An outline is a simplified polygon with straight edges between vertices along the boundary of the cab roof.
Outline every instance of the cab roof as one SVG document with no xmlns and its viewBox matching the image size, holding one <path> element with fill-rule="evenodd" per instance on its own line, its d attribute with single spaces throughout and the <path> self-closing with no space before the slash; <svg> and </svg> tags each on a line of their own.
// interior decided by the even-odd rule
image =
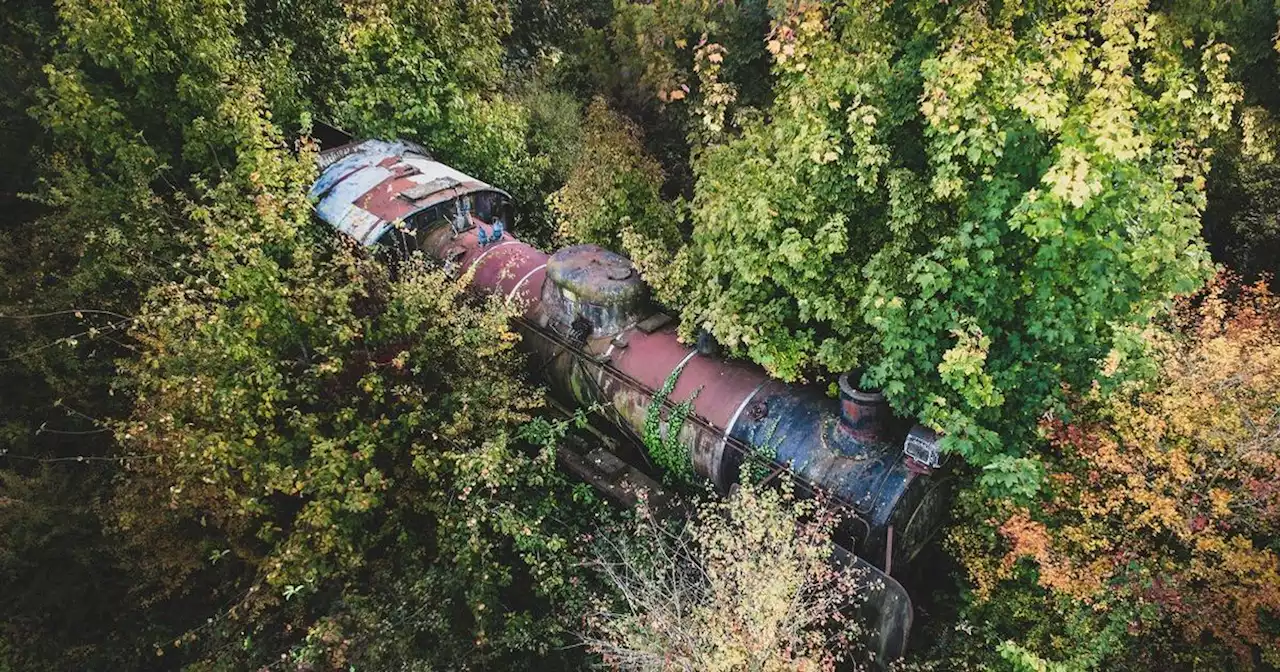
<svg viewBox="0 0 1280 672">
<path fill-rule="evenodd" d="M 365 140 L 333 148 L 320 153 L 318 162 L 322 171 L 310 191 L 319 218 L 366 246 L 374 245 L 392 225 L 423 209 L 472 193 L 490 191 L 510 197 L 503 191 L 434 160 L 421 146 L 405 141 Z"/>
</svg>

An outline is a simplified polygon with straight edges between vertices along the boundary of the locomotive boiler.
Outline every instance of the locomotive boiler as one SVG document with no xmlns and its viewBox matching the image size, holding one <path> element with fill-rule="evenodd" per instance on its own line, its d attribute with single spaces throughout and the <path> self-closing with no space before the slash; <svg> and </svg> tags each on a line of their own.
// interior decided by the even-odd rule
<svg viewBox="0 0 1280 672">
<path fill-rule="evenodd" d="M 522 313 L 516 324 L 535 375 L 564 406 L 596 408 L 598 417 L 634 439 L 641 435 L 652 408 L 663 417 L 676 401 L 691 400 L 692 410 L 676 430 L 693 469 L 724 492 L 737 482 L 745 460 L 764 460 L 776 477 L 781 471 L 835 500 L 852 513 L 849 547 L 888 576 L 912 561 L 939 527 L 945 483 L 934 474 L 940 465 L 935 436 L 927 428 L 894 418 L 881 394 L 856 388 L 857 378 L 847 374 L 838 380 L 838 399 L 815 387 L 781 383 L 753 364 L 712 356 L 678 340 L 673 319 L 653 306 L 647 287 L 627 258 L 592 245 L 568 246 L 549 255 L 511 235 L 512 205 L 506 192 L 433 160 L 425 149 L 411 143 L 367 140 L 327 150 L 320 155 L 321 172 L 311 191 L 319 218 L 378 253 L 399 256 L 421 251 L 452 273 L 469 277 L 472 289 L 518 303 Z M 897 632 L 885 636 L 904 638 L 911 614 L 908 602 L 889 607 L 898 614 Z M 669 380 L 675 382 L 668 395 L 658 393 Z"/>
</svg>

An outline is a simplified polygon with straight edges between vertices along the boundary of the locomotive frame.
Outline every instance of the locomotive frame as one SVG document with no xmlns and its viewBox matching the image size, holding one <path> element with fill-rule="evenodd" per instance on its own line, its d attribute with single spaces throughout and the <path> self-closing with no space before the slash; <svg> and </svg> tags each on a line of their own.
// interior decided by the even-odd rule
<svg viewBox="0 0 1280 672">
<path fill-rule="evenodd" d="M 855 553 L 835 550 L 836 559 L 867 568 L 869 599 L 861 612 L 874 623 L 871 647 L 881 663 L 897 658 L 904 648 L 912 617 L 909 595 L 892 576 L 912 561 L 938 531 L 948 495 L 948 480 L 936 473 L 940 465 L 936 435 L 926 428 L 894 417 L 881 394 L 856 388 L 854 375 L 840 376 L 838 401 L 815 387 L 783 384 L 752 364 L 716 357 L 679 342 L 672 319 L 651 304 L 647 288 L 627 258 L 592 245 L 572 246 L 548 255 L 509 234 L 514 217 L 508 193 L 434 160 L 424 148 L 404 141 L 364 140 L 325 150 L 319 155 L 320 174 L 311 190 L 319 219 L 368 248 L 397 257 L 421 252 L 480 293 L 497 294 L 520 308 L 515 324 L 537 376 L 561 405 L 594 408 L 598 419 L 635 442 L 653 406 L 665 421 L 676 407 L 673 398 L 691 399 L 692 411 L 678 428 L 664 422 L 663 432 L 675 431 L 690 453 L 691 466 L 724 494 L 737 481 L 742 464 L 756 459 L 767 465 L 766 482 L 785 475 L 804 489 L 823 493 L 844 508 L 857 523 L 848 544 Z M 612 454 L 593 458 L 562 454 L 561 464 L 616 499 L 630 497 L 617 484 L 624 479 L 630 488 L 657 492 L 655 480 Z M 668 396 L 657 392 L 674 376 L 674 388 Z"/>
</svg>

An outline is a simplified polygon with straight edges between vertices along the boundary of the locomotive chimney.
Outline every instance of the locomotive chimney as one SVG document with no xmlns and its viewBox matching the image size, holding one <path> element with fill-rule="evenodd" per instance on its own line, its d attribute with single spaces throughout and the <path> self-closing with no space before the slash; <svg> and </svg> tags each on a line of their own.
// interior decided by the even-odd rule
<svg viewBox="0 0 1280 672">
<path fill-rule="evenodd" d="M 877 444 L 887 442 L 892 422 L 892 412 L 883 394 L 877 391 L 866 391 L 858 389 L 853 384 L 861 375 L 855 372 L 846 372 L 840 376 L 838 381 L 841 410 L 841 429 L 860 444 Z"/>
</svg>

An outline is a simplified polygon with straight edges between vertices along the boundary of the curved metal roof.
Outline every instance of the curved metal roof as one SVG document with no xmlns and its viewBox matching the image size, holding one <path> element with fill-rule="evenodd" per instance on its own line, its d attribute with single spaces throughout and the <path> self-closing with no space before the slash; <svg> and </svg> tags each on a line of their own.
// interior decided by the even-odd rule
<svg viewBox="0 0 1280 672">
<path fill-rule="evenodd" d="M 318 216 L 338 230 L 351 236 L 363 245 L 372 246 L 396 221 L 402 221 L 414 213 L 442 202 L 475 192 L 490 191 L 508 195 L 503 191 L 434 160 L 420 146 L 402 141 L 366 140 L 323 151 L 318 158 L 321 173 L 310 191 Z"/>
</svg>

